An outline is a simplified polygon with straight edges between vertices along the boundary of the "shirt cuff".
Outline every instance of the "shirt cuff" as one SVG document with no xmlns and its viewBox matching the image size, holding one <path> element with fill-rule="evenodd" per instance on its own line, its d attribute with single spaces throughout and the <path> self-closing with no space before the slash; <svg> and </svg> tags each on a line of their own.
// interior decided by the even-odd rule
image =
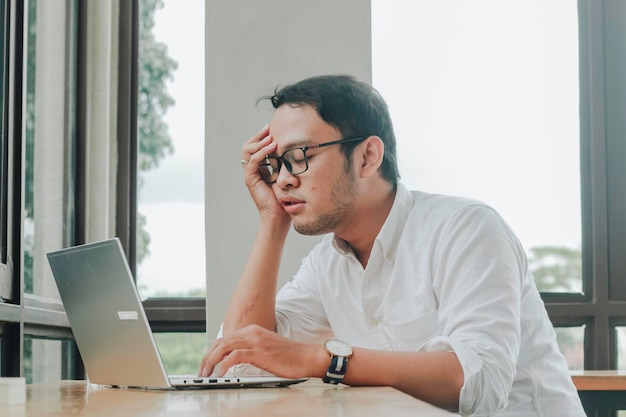
<svg viewBox="0 0 626 417">
<path fill-rule="evenodd" d="M 473 412 L 475 402 L 475 398 L 480 398 L 482 394 L 482 389 L 480 385 L 476 383 L 476 378 L 474 378 L 480 371 L 482 367 L 482 360 L 476 352 L 462 343 L 452 338 L 442 336 L 438 336 L 430 340 L 418 348 L 418 351 L 427 352 L 431 352 L 442 351 L 455 353 L 462 367 L 464 375 L 464 383 L 459 396 L 459 411 L 461 415 L 467 415 Z"/>
</svg>

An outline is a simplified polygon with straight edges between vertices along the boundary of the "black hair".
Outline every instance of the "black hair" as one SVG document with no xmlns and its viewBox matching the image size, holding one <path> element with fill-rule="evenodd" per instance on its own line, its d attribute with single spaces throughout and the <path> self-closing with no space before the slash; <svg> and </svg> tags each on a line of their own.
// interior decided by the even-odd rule
<svg viewBox="0 0 626 417">
<path fill-rule="evenodd" d="M 315 109 L 323 121 L 339 130 L 344 138 L 379 136 L 384 144 L 384 158 L 380 168 L 381 176 L 394 186 L 399 178 L 396 153 L 396 142 L 392 124 L 387 105 L 378 91 L 368 84 L 348 75 L 324 75 L 311 77 L 290 85 L 275 89 L 274 94 L 262 99 L 269 99 L 275 109 L 283 105 L 309 105 Z M 358 143 L 351 142 L 342 145 L 342 150 L 348 160 Z"/>
</svg>

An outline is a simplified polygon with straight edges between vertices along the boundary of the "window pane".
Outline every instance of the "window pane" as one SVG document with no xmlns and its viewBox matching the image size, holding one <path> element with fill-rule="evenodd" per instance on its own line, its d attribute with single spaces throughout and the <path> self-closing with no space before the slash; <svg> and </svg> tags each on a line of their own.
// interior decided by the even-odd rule
<svg viewBox="0 0 626 417">
<path fill-rule="evenodd" d="M 8 136 L 3 128 L 0 137 L 0 264 L 6 263 L 7 259 L 7 234 L 8 188 Z M 9 39 L 5 22 L 5 11 L 4 2 L 0 2 L 0 80 L 5 80 L 8 75 L 8 64 L 5 57 Z M 0 82 L 0 126 L 5 126 L 5 111 L 8 101 L 8 95 L 5 87 L 4 82 Z M 0 271 L 0 297 L 9 298 L 11 294 L 9 283 L 9 278 Z"/>
<path fill-rule="evenodd" d="M 579 326 L 575 327 L 557 327 L 555 330 L 560 351 L 564 355 L 570 370 L 580 370 L 584 369 L 584 348 L 585 326 Z"/>
<path fill-rule="evenodd" d="M 25 336 L 24 341 L 24 374 L 27 383 L 33 383 L 67 379 L 71 372 L 71 340 L 47 339 Z"/>
<path fill-rule="evenodd" d="M 196 374 L 199 369 L 200 362 L 206 350 L 206 333 L 155 333 L 154 336 L 165 367 L 168 374 Z"/>
<path fill-rule="evenodd" d="M 25 141 L 25 197 L 23 234 L 24 238 L 24 272 L 25 292 L 41 296 L 59 298 L 58 293 L 50 272 L 45 255 L 49 251 L 61 248 L 73 241 L 73 190 L 74 166 L 71 156 L 73 152 L 73 132 L 71 128 L 73 109 L 73 79 L 75 58 L 70 46 L 75 40 L 75 26 L 65 0 L 40 1 L 30 0 L 27 4 L 27 29 L 25 73 L 25 88 L 23 136 Z M 66 26 L 72 27 L 67 38 Z M 58 59 L 67 56 L 68 60 Z"/>
<path fill-rule="evenodd" d="M 395 124 L 402 181 L 411 188 L 431 192 L 466 196 L 482 200 L 494 207 L 512 227 L 529 253 L 542 291 L 579 292 L 583 289 L 580 271 L 581 231 L 579 144 L 578 30 L 577 3 L 571 0 L 502 2 L 498 0 L 464 1 L 398 1 L 373 0 L 373 82 L 387 100 Z"/>
<path fill-rule="evenodd" d="M 139 153 L 138 242 L 138 266 L 137 270 L 139 290 L 143 297 L 205 295 L 204 193 L 204 2 L 200 0 L 164 0 L 164 7 L 155 10 L 155 1 L 142 0 L 140 17 L 139 136 L 140 149 Z"/>
<path fill-rule="evenodd" d="M 626 370 L 626 327 L 620 326 L 615 328 L 617 344 L 617 368 L 621 370 Z"/>
</svg>

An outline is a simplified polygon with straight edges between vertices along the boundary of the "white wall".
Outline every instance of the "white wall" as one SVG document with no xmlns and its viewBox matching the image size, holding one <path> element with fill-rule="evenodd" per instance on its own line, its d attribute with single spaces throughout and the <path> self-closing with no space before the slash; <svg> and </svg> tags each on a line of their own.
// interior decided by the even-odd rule
<svg viewBox="0 0 626 417">
<path fill-rule="evenodd" d="M 206 19 L 205 48 L 206 52 L 205 111 L 206 212 L 207 328 L 209 340 L 215 335 L 254 238 L 258 222 L 258 215 L 243 183 L 239 159 L 241 144 L 268 122 L 271 115 L 271 104 L 265 100 L 257 105 L 258 98 L 272 93 L 273 89 L 313 75 L 333 73 L 349 73 L 366 82 L 371 82 L 371 0 L 319 0 L 313 1 L 291 0 L 206 0 Z M 319 238 L 303 237 L 292 231 L 289 236 L 282 263 L 280 281 L 285 282 L 296 272 L 302 259 Z"/>
</svg>

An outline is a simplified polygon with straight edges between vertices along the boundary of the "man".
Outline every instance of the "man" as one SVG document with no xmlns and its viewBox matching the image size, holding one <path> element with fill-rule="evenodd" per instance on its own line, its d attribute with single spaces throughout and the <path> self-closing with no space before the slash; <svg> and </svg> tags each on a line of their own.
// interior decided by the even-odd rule
<svg viewBox="0 0 626 417">
<path fill-rule="evenodd" d="M 319 377 L 330 383 L 391 386 L 443 408 L 460 411 L 461 415 L 538 416 L 585 416 L 555 339 L 555 335 L 529 270 L 521 244 L 498 214 L 480 201 L 409 191 L 398 181 L 395 139 L 386 104 L 373 88 L 348 76 L 323 76 L 310 78 L 277 91 L 270 99 L 275 109 L 271 122 L 243 145 L 241 155 L 246 184 L 261 217 L 256 239 L 228 309 L 223 326 L 223 335 L 204 356 L 199 374 L 209 376 L 220 362 L 221 374 L 233 366 L 245 362 L 282 377 Z M 288 231 L 291 225 L 302 235 L 326 235 L 303 261 L 294 279 L 276 294 L 279 265 Z"/>
</svg>

